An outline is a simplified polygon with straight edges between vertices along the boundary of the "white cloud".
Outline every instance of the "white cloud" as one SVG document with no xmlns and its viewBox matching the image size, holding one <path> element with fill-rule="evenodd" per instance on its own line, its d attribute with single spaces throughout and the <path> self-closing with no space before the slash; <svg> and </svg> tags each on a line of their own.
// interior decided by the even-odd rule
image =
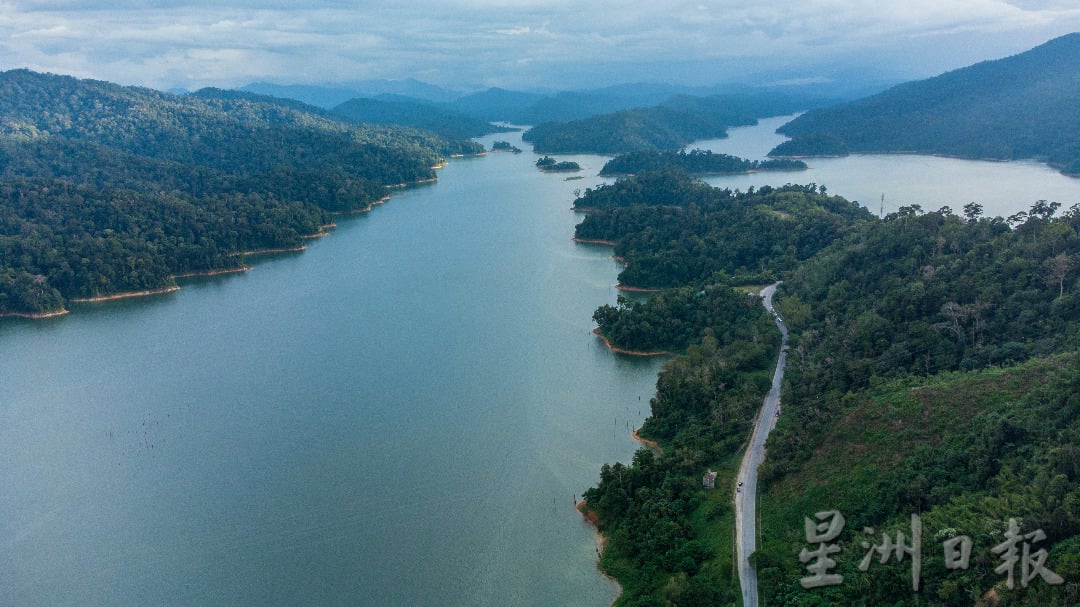
<svg viewBox="0 0 1080 607">
<path fill-rule="evenodd" d="M 154 86 L 238 85 L 257 78 L 288 82 L 323 82 L 378 77 L 424 77 L 528 85 L 528 80 L 583 73 L 599 64 L 635 76 L 635 65 L 713 65 L 715 79 L 736 68 L 732 61 L 753 59 L 759 67 L 843 60 L 907 63 L 909 71 L 947 69 L 967 62 L 1011 54 L 1080 27 L 1080 11 L 1071 0 L 910 0 L 898 4 L 873 0 L 756 0 L 706 0 L 655 2 L 540 0 L 448 0 L 439 3 L 398 0 L 358 5 L 340 0 L 316 0 L 297 10 L 292 2 L 245 0 L 112 0 L 92 5 L 77 0 L 0 0 L 0 67 L 26 67 Z M 672 75 L 641 73 L 638 79 L 662 79 Z M 532 85 L 559 85 L 553 80 Z"/>
</svg>

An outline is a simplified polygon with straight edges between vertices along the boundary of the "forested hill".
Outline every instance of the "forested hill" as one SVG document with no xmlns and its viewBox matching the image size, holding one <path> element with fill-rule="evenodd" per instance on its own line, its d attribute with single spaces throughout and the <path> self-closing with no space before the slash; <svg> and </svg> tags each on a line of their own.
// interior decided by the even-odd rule
<svg viewBox="0 0 1080 607">
<path fill-rule="evenodd" d="M 456 143 L 413 129 L 352 125 L 298 103 L 211 89 L 187 96 L 21 70 L 0 73 L 0 313 L 40 314 L 60 310 L 67 299 L 171 287 L 175 274 L 240 266 L 244 258 L 235 254 L 252 249 L 295 247 L 330 219 L 328 213 L 361 209 L 388 194 L 385 186 L 434 179 L 433 167 L 449 152 L 481 150 L 469 142 Z"/>
<path fill-rule="evenodd" d="M 849 152 L 881 152 L 904 151 L 999 159 L 1037 158 L 1063 168 L 1065 173 L 1080 173 L 1080 32 L 1057 38 L 1022 54 L 998 60 L 983 62 L 929 79 L 900 85 L 871 97 L 841 105 L 807 112 L 778 130 L 794 139 L 773 150 L 774 155 L 817 155 Z"/>
<path fill-rule="evenodd" d="M 779 350 L 779 335 L 757 298 L 731 291 L 740 269 L 702 274 L 701 259 L 736 260 L 746 278 L 785 268 L 775 303 L 790 332 L 781 413 L 769 442 L 760 488 L 758 550 L 752 555 L 763 605 L 1073 606 L 1080 600 L 1080 287 L 1080 204 L 1065 210 L 1043 200 L 1007 219 L 983 217 L 980 205 L 970 202 L 959 216 L 947 207 L 929 213 L 914 204 L 882 218 L 856 214 L 833 229 L 816 215 L 844 213 L 845 201 L 823 196 L 819 188 L 801 185 L 731 196 L 725 207 L 747 206 L 752 213 L 709 208 L 710 190 L 668 174 L 623 180 L 584 197 L 600 220 L 595 236 L 618 241 L 628 255 L 628 270 L 647 268 L 673 288 L 654 293 L 645 303 L 624 299 L 593 314 L 602 334 L 619 349 L 680 351 L 663 368 L 640 436 L 660 443 L 662 455 L 640 449 L 630 465 L 604 465 L 584 505 L 608 540 L 600 565 L 624 586 L 616 606 L 738 604 L 739 580 L 732 559 L 736 471 Z M 1033 575 L 1013 581 L 1003 543 L 1012 518 L 1036 559 L 1061 580 Z M 847 519 L 825 561 L 800 557 L 823 545 L 810 539 L 814 514 L 837 510 Z M 914 515 L 921 517 L 921 571 L 913 572 L 911 559 L 874 559 L 873 546 L 886 545 L 900 530 L 912 545 Z M 950 567 L 946 543 L 965 536 L 973 547 L 964 567 Z M 843 576 L 818 587 L 801 583 L 819 572 Z M 719 472 L 712 491 L 701 486 L 708 470 Z M 800 250 L 785 239 L 796 232 L 809 247 Z"/>
<path fill-rule="evenodd" d="M 538 125 L 524 134 L 523 139 L 533 144 L 537 153 L 587 153 L 614 154 L 642 150 L 677 150 L 696 140 L 725 137 L 728 127 L 754 125 L 758 118 L 793 113 L 822 102 L 819 100 L 777 93 L 744 93 L 703 97 L 677 96 L 660 105 L 593 116 L 568 122 L 551 122 Z"/>
</svg>

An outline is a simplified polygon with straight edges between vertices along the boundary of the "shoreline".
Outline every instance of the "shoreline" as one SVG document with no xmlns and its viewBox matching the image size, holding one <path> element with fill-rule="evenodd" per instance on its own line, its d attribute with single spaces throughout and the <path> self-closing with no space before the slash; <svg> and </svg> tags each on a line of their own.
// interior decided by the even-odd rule
<svg viewBox="0 0 1080 607">
<path fill-rule="evenodd" d="M 585 239 L 574 237 L 573 236 L 572 241 L 579 244 L 592 244 L 596 245 L 609 246 L 613 247 L 617 245 L 615 241 L 600 239 Z"/>
<path fill-rule="evenodd" d="M 209 270 L 201 270 L 172 275 L 173 279 L 183 278 L 209 276 L 213 276 L 232 273 L 238 273 L 247 271 L 252 269 L 253 266 L 244 265 L 232 268 L 225 268 Z"/>
<path fill-rule="evenodd" d="M 172 286 L 148 290 L 127 292 L 86 298 L 73 298 L 68 301 L 75 303 L 94 303 L 128 298 L 149 296 L 170 293 L 180 290 L 180 286 L 173 285 Z"/>
<path fill-rule="evenodd" d="M 397 189 L 406 188 L 415 185 L 429 183 L 434 183 L 438 181 L 437 177 L 433 177 L 428 179 L 420 180 L 413 182 L 404 182 L 396 184 L 385 185 L 384 187 L 391 189 Z M 431 167 L 434 169 L 439 169 L 443 167 Z"/>
<path fill-rule="evenodd" d="M 272 248 L 245 251 L 229 254 L 233 256 L 255 256 L 267 254 L 271 254 L 293 252 L 300 252 L 306 250 L 307 245 L 300 245 L 296 247 Z"/>
<path fill-rule="evenodd" d="M 300 235 L 302 239 L 310 239 L 321 238 L 329 235 L 331 230 L 337 227 L 336 223 L 331 222 L 320 226 L 316 233 Z"/>
<path fill-rule="evenodd" d="M 644 445 L 654 452 L 658 456 L 663 455 L 663 450 L 658 442 L 643 437 L 638 434 L 638 429 L 631 431 L 631 435 L 635 440 Z"/>
<path fill-rule="evenodd" d="M 97 303 L 139 297 L 167 294 L 180 290 L 180 285 L 171 286 L 148 290 L 125 292 L 86 298 L 69 298 L 67 302 L 78 303 Z M 236 267 L 188 272 L 169 276 L 173 279 L 218 275 L 244 272 L 253 268 L 249 264 Z M 0 313 L 0 318 L 21 318 L 37 320 L 51 318 L 69 314 L 70 310 L 63 308 L 58 310 L 41 313 L 14 312 Z M 301 245 L 296 247 L 265 249 L 231 253 L 230 256 L 244 256 L 306 251 L 307 245 Z M 389 194 L 378 200 L 374 201 L 363 208 L 345 213 L 334 213 L 339 215 L 370 212 L 374 206 L 383 204 L 393 198 L 393 194 Z M 329 235 L 329 230 L 337 227 L 335 222 L 319 226 L 319 231 L 312 234 L 300 236 L 304 239 L 320 238 Z M 414 184 L 409 182 L 385 187 L 392 188 L 403 188 Z M 438 182 L 437 178 L 414 182 L 417 184 Z"/>
<path fill-rule="evenodd" d="M 612 352 L 625 355 L 645 357 L 669 355 L 673 353 L 669 351 L 644 351 L 628 350 L 614 346 L 601 332 L 599 327 L 595 327 L 592 331 L 604 344 Z"/>
<path fill-rule="evenodd" d="M 616 284 L 615 288 L 620 291 L 629 292 L 651 293 L 660 292 L 662 289 L 656 289 L 637 287 L 629 286 L 620 284 Z M 625 260 L 622 262 L 625 263 Z"/>
<path fill-rule="evenodd" d="M 54 311 L 38 313 L 10 312 L 0 313 L 0 318 L 21 318 L 35 320 L 45 319 L 55 317 L 62 316 L 70 313 L 70 311 L 65 308 Z"/>
<path fill-rule="evenodd" d="M 599 519 L 598 515 L 588 507 L 587 501 L 583 499 L 576 504 L 575 508 L 586 522 L 592 529 L 594 533 L 594 540 L 597 546 L 598 556 L 596 563 L 596 570 L 605 578 L 615 584 L 617 591 L 614 599 L 612 605 L 617 602 L 623 592 L 622 586 L 618 579 L 610 575 L 601 568 L 601 559 L 607 543 L 607 538 L 602 534 L 598 528 L 597 523 Z"/>
<path fill-rule="evenodd" d="M 338 211 L 331 213 L 334 215 L 339 215 L 346 216 L 367 213 L 373 210 L 373 207 L 384 204 L 394 197 L 392 193 L 377 200 L 370 202 L 364 207 L 347 211 Z M 332 226 L 336 227 L 336 224 L 327 224 Z M 403 183 L 401 187 L 406 186 Z"/>
<path fill-rule="evenodd" d="M 765 173 L 796 172 L 809 170 L 811 167 L 777 169 L 767 168 L 748 169 L 740 171 L 711 171 L 687 173 L 690 177 L 707 177 L 728 176 L 749 175 L 759 173 Z M 600 172 L 599 177 L 634 177 L 638 175 L 637 173 L 606 173 Z M 777 156 L 768 158 L 773 159 L 781 159 L 800 160 L 813 157 L 811 156 Z"/>
</svg>

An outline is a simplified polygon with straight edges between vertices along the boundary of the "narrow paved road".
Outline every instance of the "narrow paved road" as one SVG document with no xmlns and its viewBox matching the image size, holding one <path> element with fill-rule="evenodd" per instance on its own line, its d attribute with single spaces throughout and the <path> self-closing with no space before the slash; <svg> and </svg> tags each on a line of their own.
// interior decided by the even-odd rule
<svg viewBox="0 0 1080 607">
<path fill-rule="evenodd" d="M 772 305 L 772 297 L 779 283 L 775 283 L 761 291 L 764 307 L 774 315 L 776 323 L 783 337 L 771 388 L 764 400 L 763 406 L 755 422 L 750 442 L 742 460 L 737 478 L 738 489 L 735 496 L 737 538 L 736 543 L 738 570 L 742 589 L 743 607 L 758 607 L 757 574 L 749 562 L 749 556 L 756 550 L 756 501 L 758 469 L 764 460 L 764 444 L 776 421 L 780 407 L 780 393 L 786 359 L 788 331 Z"/>
</svg>

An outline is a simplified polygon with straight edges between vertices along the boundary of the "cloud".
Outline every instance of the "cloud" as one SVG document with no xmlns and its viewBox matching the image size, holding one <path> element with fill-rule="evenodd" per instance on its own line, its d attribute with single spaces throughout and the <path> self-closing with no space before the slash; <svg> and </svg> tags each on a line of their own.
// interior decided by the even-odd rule
<svg viewBox="0 0 1080 607">
<path fill-rule="evenodd" d="M 0 0 L 0 64 L 159 87 L 237 86 L 255 79 L 316 83 L 377 78 L 423 77 L 441 84 L 472 82 L 518 86 L 559 86 L 558 78 L 597 82 L 601 74 L 613 80 L 665 80 L 676 73 L 662 66 L 682 65 L 681 77 L 687 77 L 699 65 L 701 81 L 719 80 L 740 69 L 739 63 L 778 68 L 824 62 L 871 60 L 923 71 L 949 68 L 1018 52 L 1057 35 L 1080 29 L 1080 10 L 1069 0 L 905 0 L 902 4 L 865 0 L 756 0 L 708 0 L 653 2 L 541 0 L 477 0 L 352 2 L 315 0 L 300 8 L 284 0 L 103 0 L 90 6 L 81 0 Z"/>
</svg>

